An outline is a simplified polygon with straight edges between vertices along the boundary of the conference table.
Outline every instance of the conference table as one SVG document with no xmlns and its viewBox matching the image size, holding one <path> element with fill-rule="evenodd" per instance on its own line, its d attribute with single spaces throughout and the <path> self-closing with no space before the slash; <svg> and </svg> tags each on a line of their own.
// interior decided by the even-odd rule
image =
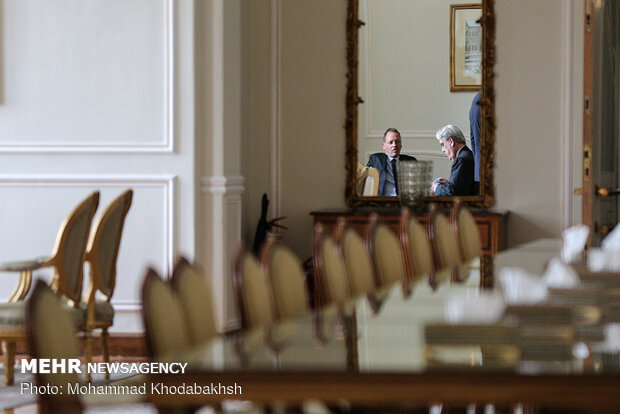
<svg viewBox="0 0 620 414">
<path fill-rule="evenodd" d="M 341 307 L 330 307 L 280 323 L 270 328 L 252 330 L 219 337 L 206 344 L 167 356 L 164 361 L 187 361 L 188 365 L 185 374 L 161 374 L 148 376 L 151 383 L 165 386 L 164 391 L 149 394 L 149 401 L 159 405 L 206 405 L 228 400 L 245 400 L 263 403 L 278 401 L 295 404 L 312 398 L 333 404 L 343 400 L 355 405 L 407 406 L 489 404 L 508 407 L 517 404 L 546 408 L 620 410 L 620 315 L 617 311 L 620 295 L 613 283 L 590 281 L 574 289 L 551 289 L 547 301 L 527 305 L 504 305 L 497 285 L 492 289 L 479 289 L 479 263 L 476 258 L 461 269 L 461 282 L 452 282 L 449 278 L 430 283 L 427 277 L 407 285 L 397 284 L 371 296 L 359 298 Z M 560 253 L 561 241 L 546 238 L 501 253 L 493 258 L 493 271 L 497 274 L 506 268 L 519 267 L 541 276 L 548 260 Z"/>
</svg>

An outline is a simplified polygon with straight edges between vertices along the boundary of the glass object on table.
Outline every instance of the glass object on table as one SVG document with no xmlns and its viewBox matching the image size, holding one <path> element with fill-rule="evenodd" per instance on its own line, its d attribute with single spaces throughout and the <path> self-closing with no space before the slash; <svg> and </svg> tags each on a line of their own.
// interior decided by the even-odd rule
<svg viewBox="0 0 620 414">
<path fill-rule="evenodd" d="M 431 161 L 421 160 L 419 161 L 400 161 L 398 165 L 398 172 L 399 194 L 401 205 L 407 206 L 416 212 L 419 212 L 425 208 L 424 200 L 428 195 L 430 187 L 433 166 Z"/>
</svg>

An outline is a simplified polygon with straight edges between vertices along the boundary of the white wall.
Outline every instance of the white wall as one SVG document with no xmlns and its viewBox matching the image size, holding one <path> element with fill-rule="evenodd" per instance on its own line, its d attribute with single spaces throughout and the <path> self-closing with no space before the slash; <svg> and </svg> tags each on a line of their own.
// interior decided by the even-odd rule
<svg viewBox="0 0 620 414">
<path fill-rule="evenodd" d="M 88 193 L 96 189 L 102 190 L 99 212 L 126 187 L 135 189 L 133 206 L 129 212 L 119 255 L 117 284 L 113 302 L 118 311 L 113 331 L 141 331 L 139 287 L 148 264 L 165 275 L 171 267 L 177 251 L 194 256 L 194 137 L 192 4 L 188 2 L 141 0 L 110 2 L 106 0 L 56 0 L 52 2 L 32 0 L 6 0 L 2 2 L 2 47 L 0 119 L 0 190 L 4 201 L 0 207 L 3 223 L 0 241 L 1 260 L 26 259 L 51 253 L 56 233 L 63 218 Z M 0 296 L 8 297 L 12 283 L 3 277 L 0 286 Z M 49 272 L 37 271 L 34 277 L 48 277 Z"/>
<path fill-rule="evenodd" d="M 383 132 L 389 127 L 398 127 L 403 139 L 403 152 L 421 159 L 433 161 L 434 169 L 433 175 L 449 177 L 451 166 L 449 159 L 442 153 L 434 133 L 445 124 L 455 124 L 469 138 L 469 111 L 475 92 L 450 92 L 450 4 L 472 3 L 468 0 L 360 0 L 360 19 L 367 23 L 359 28 L 359 95 L 364 101 L 359 107 L 359 120 L 358 159 L 365 164 L 371 153 L 383 151 L 381 145 Z"/>
<path fill-rule="evenodd" d="M 569 59 L 578 62 L 567 48 L 567 34 L 572 30 L 567 20 L 569 0 L 523 1 L 496 0 L 497 34 L 496 96 L 497 124 L 495 184 L 496 190 L 495 210 L 510 211 L 508 230 L 510 245 L 542 237 L 558 236 L 565 225 L 566 204 L 573 200 L 568 192 L 567 175 L 574 175 L 566 161 L 568 147 L 581 135 L 578 124 L 571 129 L 573 112 L 567 102 L 575 99 L 575 92 L 566 90 L 567 83 L 579 88 L 578 72 L 568 78 L 571 65 Z M 287 223 L 291 229 L 284 237 L 303 258 L 310 254 L 311 221 L 307 214 L 314 209 L 344 207 L 344 167 L 345 47 L 346 42 L 345 27 L 346 1 L 319 1 L 311 3 L 293 0 L 277 1 L 281 8 L 280 81 L 277 85 L 281 99 L 278 109 L 279 149 L 282 160 L 276 181 L 279 191 L 280 215 L 289 216 Z"/>
<path fill-rule="evenodd" d="M 563 228 L 564 203 L 567 197 L 564 182 L 565 167 L 564 158 L 567 132 L 565 126 L 567 117 L 565 89 L 566 65 L 565 33 L 567 0 L 550 0 L 546 1 L 526 0 L 518 1 L 496 0 L 497 35 L 496 96 L 496 114 L 497 126 L 495 184 L 496 190 L 496 209 L 510 211 L 508 234 L 509 246 L 541 237 L 558 236 Z"/>
<path fill-rule="evenodd" d="M 244 57 L 246 63 L 244 81 L 247 88 L 243 97 L 243 117 L 245 126 L 243 141 L 243 173 L 246 179 L 243 212 L 243 238 L 247 246 L 251 247 L 260 210 L 260 201 L 263 193 L 267 193 L 270 199 L 268 219 L 281 216 L 288 217 L 280 223 L 290 228 L 282 232 L 284 242 L 291 246 L 302 260 L 311 255 L 312 219 L 309 212 L 323 208 L 344 206 L 345 176 L 344 155 L 345 151 L 344 132 L 346 81 L 346 0 L 319 0 L 310 2 L 303 0 L 261 0 L 245 3 L 244 16 L 250 20 L 246 26 Z"/>
</svg>

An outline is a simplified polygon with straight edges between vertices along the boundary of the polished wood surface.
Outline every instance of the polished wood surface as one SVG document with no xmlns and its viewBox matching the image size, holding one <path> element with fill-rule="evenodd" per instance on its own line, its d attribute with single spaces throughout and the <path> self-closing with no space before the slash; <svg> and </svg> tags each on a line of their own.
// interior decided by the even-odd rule
<svg viewBox="0 0 620 414">
<path fill-rule="evenodd" d="M 577 307 L 561 293 L 555 293 L 555 301 L 544 302 L 535 306 L 510 307 L 509 310 L 484 323 L 475 320 L 451 321 L 448 310 L 456 297 L 473 299 L 482 303 L 478 310 L 483 319 L 494 311 L 484 302 L 488 292 L 480 291 L 478 261 L 469 263 L 469 277 L 462 283 L 451 283 L 448 279 L 437 281 L 437 288 L 431 288 L 427 277 L 419 280 L 409 290 L 397 285 L 369 297 L 358 298 L 342 309 L 329 308 L 280 323 L 269 329 L 247 331 L 222 338 L 167 358 L 168 361 L 189 361 L 188 372 L 179 375 L 151 375 L 150 382 L 167 386 L 239 386 L 239 394 L 218 393 L 179 394 L 168 392 L 149 396 L 151 402 L 162 405 L 207 404 L 228 399 L 252 400 L 258 402 L 278 401 L 297 403 L 311 397 L 331 404 L 343 399 L 353 404 L 398 406 L 399 404 L 430 404 L 439 402 L 450 405 L 485 404 L 492 403 L 498 405 L 530 404 L 536 407 L 591 410 L 620 411 L 620 341 L 606 336 L 606 328 L 620 321 L 620 315 L 585 313 L 576 319 Z M 560 245 L 557 240 L 543 240 L 491 257 L 497 275 L 503 269 L 517 264 L 540 276 L 547 260 L 558 255 Z M 606 289 L 601 285 L 587 285 L 579 289 Z M 460 314 L 469 316 L 477 314 L 470 309 Z M 583 315 L 595 316 L 586 322 Z"/>
<path fill-rule="evenodd" d="M 320 223 L 329 231 L 335 226 L 339 218 L 344 217 L 348 225 L 354 228 L 359 232 L 363 232 L 369 220 L 370 216 L 373 212 L 379 214 L 380 220 L 389 225 L 394 231 L 398 231 L 398 227 L 400 215 L 400 209 L 396 208 L 360 208 L 358 209 L 338 209 L 314 211 L 310 213 L 313 216 L 314 224 Z M 506 227 L 508 216 L 508 212 L 493 212 L 485 210 L 477 210 L 473 209 L 472 213 L 478 226 L 480 233 L 483 251 L 483 255 L 494 255 L 506 249 L 507 243 Z M 419 214 L 415 216 L 421 224 L 426 224 L 428 220 L 428 214 Z M 449 214 L 448 209 L 443 214 Z"/>
</svg>

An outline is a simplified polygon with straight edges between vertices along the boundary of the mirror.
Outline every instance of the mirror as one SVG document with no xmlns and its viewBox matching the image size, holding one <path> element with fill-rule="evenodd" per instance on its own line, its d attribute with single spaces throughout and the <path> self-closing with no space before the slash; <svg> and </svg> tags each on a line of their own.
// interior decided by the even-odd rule
<svg viewBox="0 0 620 414">
<path fill-rule="evenodd" d="M 347 169 L 346 200 L 349 207 L 366 205 L 381 206 L 399 206 L 399 198 L 382 196 L 369 197 L 360 195 L 357 171 L 361 163 L 366 164 L 370 155 L 382 151 L 383 132 L 388 128 L 398 128 L 402 139 L 402 154 L 411 155 L 420 160 L 433 160 L 433 177 L 450 177 L 451 162 L 442 152 L 434 132 L 446 124 L 455 124 L 461 129 L 470 148 L 469 110 L 477 90 L 481 91 L 480 148 L 480 195 L 458 196 L 471 206 L 490 207 L 494 201 L 493 172 L 495 130 L 493 81 L 495 24 L 492 0 L 482 0 L 476 4 L 455 0 L 348 0 L 347 33 L 347 60 L 348 66 L 346 136 L 346 165 Z M 452 48 L 450 41 L 457 38 L 451 18 L 456 8 L 481 8 L 482 45 L 481 52 L 482 65 L 480 85 L 459 85 L 460 80 L 450 74 Z M 454 196 L 428 196 L 426 202 L 452 203 Z"/>
</svg>

